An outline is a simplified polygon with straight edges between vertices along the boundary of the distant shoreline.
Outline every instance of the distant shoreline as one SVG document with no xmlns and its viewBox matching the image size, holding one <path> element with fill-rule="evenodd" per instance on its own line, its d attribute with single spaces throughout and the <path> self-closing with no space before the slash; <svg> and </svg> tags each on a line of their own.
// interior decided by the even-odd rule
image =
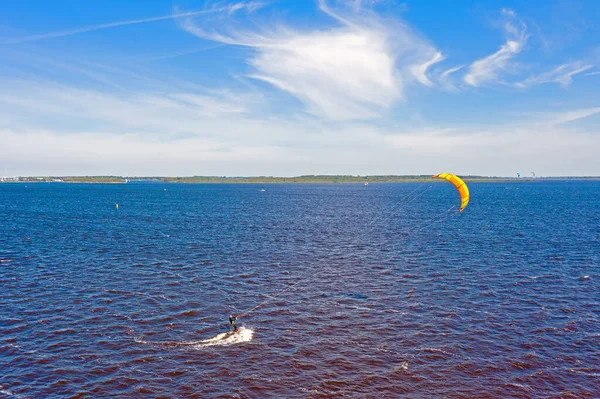
<svg viewBox="0 0 600 399">
<path fill-rule="evenodd" d="M 430 175 L 382 175 L 362 176 L 340 175 L 307 175 L 294 177 L 276 177 L 268 176 L 246 177 L 204 176 L 180 177 L 132 177 L 110 176 L 46 176 L 18 177 L 0 178 L 0 183 L 83 183 L 98 184 L 159 183 L 215 184 L 295 184 L 320 183 L 329 184 L 352 183 L 398 183 L 439 182 L 440 180 L 432 179 Z M 508 177 L 468 176 L 461 177 L 467 182 L 495 182 L 518 183 L 540 181 L 573 180 L 600 180 L 600 176 L 538 177 Z"/>
</svg>

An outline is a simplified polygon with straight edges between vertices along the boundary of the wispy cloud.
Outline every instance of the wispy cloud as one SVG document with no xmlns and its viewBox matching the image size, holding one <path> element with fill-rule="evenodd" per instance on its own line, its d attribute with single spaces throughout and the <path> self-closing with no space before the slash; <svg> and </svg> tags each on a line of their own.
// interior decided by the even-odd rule
<svg viewBox="0 0 600 399">
<path fill-rule="evenodd" d="M 502 175 L 511 174 L 513 170 L 534 170 L 540 174 L 582 174 L 597 173 L 597 150 L 600 140 L 597 130 L 581 131 L 568 124 L 599 113 L 600 108 L 578 109 L 528 116 L 527 120 L 499 125 L 459 126 L 425 126 L 418 128 L 400 125 L 390 126 L 352 122 L 334 123 L 266 117 L 253 108 L 262 100 L 240 92 L 180 91 L 153 93 L 135 93 L 94 90 L 39 82 L 1 81 L 3 89 L 0 95 L 0 159 L 10 168 L 2 173 L 35 175 L 44 174 L 190 175 L 198 174 L 235 175 L 296 175 L 308 173 L 356 174 L 423 173 L 447 169 L 449 164 L 456 173 Z"/>
<path fill-rule="evenodd" d="M 513 174 L 506 171 L 533 170 L 544 175 L 585 175 L 594 174 L 593 170 L 598 170 L 595 149 L 588 147 L 600 145 L 600 136 L 597 128 L 586 131 L 568 126 L 566 123 L 580 120 L 599 113 L 600 107 L 535 115 L 532 119 L 519 122 L 510 122 L 499 125 L 486 125 L 437 129 L 431 128 L 422 131 L 391 134 L 384 137 L 388 145 L 397 152 L 399 157 L 411 157 L 417 154 L 422 160 L 413 159 L 413 163 L 427 161 L 433 168 L 444 169 L 444 163 L 449 164 L 460 173 L 465 173 L 475 167 L 480 168 L 482 174 L 508 176 Z M 457 151 L 462 159 L 449 157 L 449 151 Z"/>
<path fill-rule="evenodd" d="M 429 86 L 434 85 L 427 75 L 428 70 L 435 64 L 436 64 L 446 59 L 441 52 L 436 52 L 431 59 L 419 65 L 414 65 L 416 66 L 411 67 L 411 71 L 417 80 L 424 85 Z"/>
<path fill-rule="evenodd" d="M 594 66 L 579 61 L 561 65 L 547 72 L 537 75 L 531 76 L 524 80 L 515 84 L 516 87 L 523 88 L 546 83 L 556 83 L 565 88 L 571 84 L 573 76 L 574 76 L 590 69 Z"/>
<path fill-rule="evenodd" d="M 531 113 L 519 99 L 520 90 L 503 91 L 479 103 L 479 90 L 467 90 L 449 98 L 430 89 L 464 89 L 468 86 L 491 86 L 496 83 L 531 88 L 549 82 L 567 87 L 575 77 L 599 74 L 590 68 L 597 60 L 588 55 L 586 61 L 538 69 L 532 61 L 529 75 L 507 78 L 528 41 L 527 29 L 512 10 L 504 9 L 506 41 L 497 52 L 467 65 L 444 64 L 447 55 L 451 62 L 452 47 L 443 52 L 401 19 L 378 14 L 373 0 L 316 0 L 323 17 L 302 28 L 285 24 L 261 23 L 262 11 L 262 3 L 252 2 L 229 4 L 220 0 L 202 11 L 180 12 L 161 17 L 133 20 L 8 40 L 18 43 L 72 35 L 95 30 L 174 18 L 188 32 L 215 43 L 198 51 L 222 46 L 219 72 L 186 67 L 183 74 L 180 65 L 139 65 L 146 61 L 178 57 L 196 52 L 162 48 L 164 55 L 123 59 L 123 51 L 110 52 L 93 60 L 75 50 L 70 54 L 56 53 L 55 45 L 44 48 L 42 42 L 31 55 L 23 46 L 4 46 L 0 74 L 0 160 L 3 174 L 89 174 L 186 175 L 200 174 L 255 175 L 262 174 L 295 175 L 309 173 L 355 174 L 420 173 L 451 169 L 457 173 L 506 175 L 518 170 L 534 170 L 540 174 L 599 174 L 597 156 L 600 140 L 596 120 L 600 110 L 583 86 L 573 87 L 573 97 L 561 95 L 560 104 L 574 104 L 564 111 Z M 428 87 L 427 101 L 411 101 L 412 92 Z M 242 65 L 232 64 L 230 54 L 243 55 Z M 509 102 L 524 113 L 515 115 L 503 105 Z M 285 102 L 287 96 L 295 98 L 309 115 L 297 111 L 297 101 Z M 546 103 L 558 104 L 558 99 L 550 97 Z"/>
<path fill-rule="evenodd" d="M 162 16 L 138 19 L 101 24 L 68 30 L 32 35 L 14 38 L 0 39 L 0 44 L 3 45 L 17 44 L 68 36 L 105 29 L 123 26 L 147 23 L 172 19 L 198 16 L 203 14 L 220 13 L 224 12 L 231 14 L 244 9 L 250 11 L 254 11 L 263 6 L 263 3 L 257 2 L 241 2 L 222 7 L 216 7 L 205 9 L 199 11 L 177 12 L 167 15 Z"/>
<path fill-rule="evenodd" d="M 507 20 L 504 25 L 504 29 L 506 34 L 506 42 L 502 45 L 498 51 L 484 58 L 477 60 L 471 64 L 467 73 L 464 77 L 464 80 L 468 85 L 477 87 L 489 84 L 498 83 L 500 73 L 510 70 L 511 66 L 511 60 L 523 50 L 528 38 L 526 26 L 522 21 L 516 20 L 516 13 L 512 10 L 503 8 L 502 12 L 506 16 Z"/>
<path fill-rule="evenodd" d="M 581 120 L 600 113 L 600 107 L 593 107 L 591 108 L 586 108 L 554 112 L 537 113 L 531 114 L 532 120 L 531 125 L 542 125 L 556 127 L 564 124 Z"/>
<path fill-rule="evenodd" d="M 242 31 L 223 28 L 210 30 L 205 26 L 201 27 L 190 18 L 182 19 L 181 24 L 186 31 L 199 37 L 223 43 L 250 47 L 256 51 L 247 62 L 254 69 L 248 76 L 268 83 L 294 96 L 304 103 L 309 113 L 334 120 L 362 119 L 380 116 L 394 101 L 403 100 L 407 83 L 415 80 L 425 85 L 432 85 L 426 74 L 430 66 L 442 60 L 443 56 L 402 21 L 384 21 L 362 3 L 349 2 L 333 7 L 321 0 L 320 10 L 333 18 L 338 25 L 332 28 L 310 31 L 299 31 L 289 27 L 281 27 L 274 31 Z"/>
<path fill-rule="evenodd" d="M 441 73 L 441 76 L 446 77 L 460 70 L 465 66 L 463 65 L 462 65 L 448 69 Z"/>
<path fill-rule="evenodd" d="M 168 140 L 172 134 L 178 135 L 183 133 L 203 135 L 209 134 L 203 129 L 209 127 L 214 120 L 249 114 L 254 106 L 261 101 L 259 97 L 244 93 L 232 92 L 225 90 L 218 92 L 211 91 L 197 92 L 122 92 L 76 88 L 65 85 L 25 81 L 2 82 L 3 91 L 0 95 L 1 113 L 11 118 L 26 121 L 30 118 L 36 119 L 41 115 L 52 118 L 55 124 L 68 128 L 69 124 L 85 123 L 89 126 L 117 126 L 116 133 L 124 131 L 145 133 L 151 135 L 158 135 L 164 140 Z"/>
<path fill-rule="evenodd" d="M 455 67 L 440 71 L 436 71 L 436 79 L 439 84 L 441 88 L 451 91 L 457 91 L 458 89 L 456 85 L 455 80 L 450 76 L 464 68 L 465 65 L 460 65 Z"/>
</svg>

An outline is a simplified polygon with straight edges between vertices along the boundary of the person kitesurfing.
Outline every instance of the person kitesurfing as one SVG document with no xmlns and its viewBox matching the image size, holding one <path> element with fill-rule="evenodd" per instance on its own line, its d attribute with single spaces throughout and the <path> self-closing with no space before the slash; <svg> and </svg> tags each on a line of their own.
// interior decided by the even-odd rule
<svg viewBox="0 0 600 399">
<path fill-rule="evenodd" d="M 237 331 L 238 327 L 235 324 L 235 322 L 238 318 L 238 316 L 234 316 L 230 314 L 229 317 L 229 321 L 232 327 L 234 332 Z"/>
</svg>

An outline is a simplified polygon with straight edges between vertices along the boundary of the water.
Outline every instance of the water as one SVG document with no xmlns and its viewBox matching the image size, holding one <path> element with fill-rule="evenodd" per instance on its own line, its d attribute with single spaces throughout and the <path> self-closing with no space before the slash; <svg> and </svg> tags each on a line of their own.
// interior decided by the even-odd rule
<svg viewBox="0 0 600 399">
<path fill-rule="evenodd" d="M 539 182 L 470 184 L 472 201 L 463 214 L 444 211 L 460 202 L 451 184 L 239 185 L 134 184 L 120 185 L 36 184 L 0 184 L 0 396 L 19 398 L 131 397 L 264 398 L 600 397 L 600 182 Z M 227 315 L 243 313 L 259 306 L 237 322 L 243 327 L 237 335 L 228 332 Z"/>
</svg>

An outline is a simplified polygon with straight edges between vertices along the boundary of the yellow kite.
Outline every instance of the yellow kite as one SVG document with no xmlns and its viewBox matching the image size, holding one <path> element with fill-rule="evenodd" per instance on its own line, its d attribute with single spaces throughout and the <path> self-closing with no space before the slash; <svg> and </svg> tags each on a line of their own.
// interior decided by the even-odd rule
<svg viewBox="0 0 600 399">
<path fill-rule="evenodd" d="M 458 212 L 462 212 L 469 202 L 470 196 L 468 188 L 466 184 L 462 179 L 455 175 L 446 173 L 442 173 L 431 177 L 434 178 L 439 178 L 444 179 L 452 183 L 457 189 L 460 195 L 461 199 L 461 206 Z"/>
</svg>

